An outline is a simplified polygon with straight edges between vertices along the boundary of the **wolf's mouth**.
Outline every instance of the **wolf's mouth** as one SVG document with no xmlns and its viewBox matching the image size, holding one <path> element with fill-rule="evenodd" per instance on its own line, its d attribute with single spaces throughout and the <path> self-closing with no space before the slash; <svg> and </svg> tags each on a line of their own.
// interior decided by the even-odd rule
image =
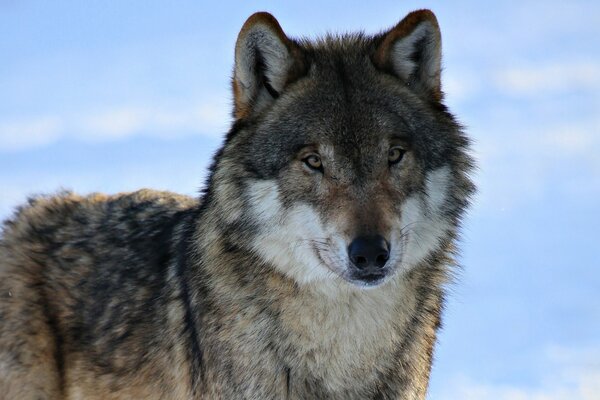
<svg viewBox="0 0 600 400">
<path fill-rule="evenodd" d="M 379 286 L 388 280 L 389 277 L 393 275 L 393 269 L 387 268 L 372 270 L 359 270 L 354 267 L 349 260 L 344 260 L 332 253 L 331 249 L 326 249 L 321 246 L 313 246 L 313 250 L 322 265 L 334 274 L 350 284 L 363 288 L 373 288 Z"/>
<path fill-rule="evenodd" d="M 350 282 L 357 284 L 361 286 L 368 286 L 370 287 L 377 286 L 382 283 L 389 274 L 384 272 L 380 272 L 376 273 L 370 273 L 364 274 L 356 273 L 352 274 Z"/>
<path fill-rule="evenodd" d="M 321 264 L 325 266 L 326 268 L 332 272 L 337 274 L 338 272 L 334 266 L 336 264 L 332 261 L 335 261 L 331 258 L 333 257 L 327 256 L 324 257 L 322 253 L 323 249 L 318 246 L 314 245 L 313 246 L 313 250 L 317 256 L 317 257 Z"/>
</svg>

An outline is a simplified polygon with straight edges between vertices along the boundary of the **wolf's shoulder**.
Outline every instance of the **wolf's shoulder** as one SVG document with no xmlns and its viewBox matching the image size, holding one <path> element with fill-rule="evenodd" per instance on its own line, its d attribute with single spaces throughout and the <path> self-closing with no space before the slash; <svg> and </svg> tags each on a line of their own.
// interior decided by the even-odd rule
<svg viewBox="0 0 600 400">
<path fill-rule="evenodd" d="M 26 203 L 18 207 L 12 216 L 3 223 L 0 237 L 5 243 L 13 241 L 37 241 L 42 242 L 79 239 L 90 236 L 99 231 L 120 236 L 127 231 L 133 233 L 156 229 L 156 225 L 163 223 L 177 213 L 192 209 L 199 204 L 199 200 L 191 197 L 170 192 L 143 189 L 138 191 L 111 195 L 96 193 L 82 196 L 72 192 L 65 191 L 52 195 L 39 195 L 30 197 Z"/>
</svg>

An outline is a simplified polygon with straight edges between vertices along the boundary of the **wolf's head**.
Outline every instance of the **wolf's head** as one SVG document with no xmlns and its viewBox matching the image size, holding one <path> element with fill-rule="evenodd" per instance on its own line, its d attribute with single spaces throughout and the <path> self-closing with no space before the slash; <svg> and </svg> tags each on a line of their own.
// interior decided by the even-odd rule
<svg viewBox="0 0 600 400">
<path fill-rule="evenodd" d="M 236 44 L 233 82 L 235 123 L 215 162 L 209 185 L 210 202 L 219 210 L 219 227 L 234 247 L 249 250 L 299 283 L 343 280 L 360 287 L 377 286 L 398 272 L 406 271 L 449 250 L 461 216 L 473 187 L 467 176 L 472 163 L 466 152 L 468 143 L 459 126 L 443 105 L 440 80 L 441 42 L 437 20 L 429 10 L 412 12 L 390 31 L 371 37 L 360 34 L 329 36 L 315 42 L 289 39 L 272 15 L 263 12 L 252 15 L 243 26 Z"/>
</svg>

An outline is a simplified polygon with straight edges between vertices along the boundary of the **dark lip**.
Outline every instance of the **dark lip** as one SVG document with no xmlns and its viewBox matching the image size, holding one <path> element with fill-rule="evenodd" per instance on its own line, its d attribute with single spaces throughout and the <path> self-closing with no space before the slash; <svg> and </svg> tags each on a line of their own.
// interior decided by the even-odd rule
<svg viewBox="0 0 600 400">
<path fill-rule="evenodd" d="M 375 273 L 366 273 L 362 274 L 355 271 L 352 272 L 348 275 L 347 280 L 352 283 L 358 286 L 369 287 L 374 287 L 378 286 L 384 282 L 386 278 L 390 276 L 391 272 L 386 270 L 386 271 Z"/>
<path fill-rule="evenodd" d="M 374 282 L 383 278 L 387 275 L 386 274 L 380 273 L 369 273 L 371 274 L 366 274 L 362 276 L 358 277 L 358 281 L 359 280 L 367 282 Z"/>
</svg>

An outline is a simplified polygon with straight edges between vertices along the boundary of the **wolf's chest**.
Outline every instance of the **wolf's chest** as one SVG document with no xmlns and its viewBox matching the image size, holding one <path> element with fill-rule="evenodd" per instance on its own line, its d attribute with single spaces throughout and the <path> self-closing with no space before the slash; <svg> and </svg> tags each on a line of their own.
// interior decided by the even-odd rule
<svg viewBox="0 0 600 400">
<path fill-rule="evenodd" d="M 293 313 L 286 313 L 285 325 L 293 342 L 291 347 L 295 349 L 294 358 L 290 361 L 296 374 L 325 383 L 330 390 L 366 384 L 377 378 L 377 373 L 387 369 L 393 362 L 395 349 L 400 341 L 400 334 L 402 322 L 402 305 L 397 296 L 391 294 L 361 293 L 365 296 L 351 294 L 339 299 L 334 299 L 329 302 L 321 302 L 305 306 Z"/>
</svg>

